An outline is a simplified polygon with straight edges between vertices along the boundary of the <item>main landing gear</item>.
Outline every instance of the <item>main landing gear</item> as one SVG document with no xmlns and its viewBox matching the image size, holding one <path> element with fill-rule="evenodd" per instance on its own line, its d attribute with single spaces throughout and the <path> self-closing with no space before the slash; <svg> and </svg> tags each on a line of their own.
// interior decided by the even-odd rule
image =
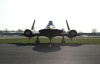
<svg viewBox="0 0 100 64">
<path fill-rule="evenodd" d="M 36 38 L 36 39 L 35 43 L 38 44 L 40 44 L 39 37 L 38 35 Z M 64 44 L 65 44 L 65 40 L 64 36 L 62 36 L 62 40 L 61 43 Z M 52 44 L 51 39 L 52 41 L 52 37 L 49 37 L 50 43 L 51 44 Z"/>
<path fill-rule="evenodd" d="M 62 40 L 61 43 L 64 44 L 65 44 L 65 40 L 64 36 L 62 36 Z"/>
<path fill-rule="evenodd" d="M 36 39 L 35 43 L 38 44 L 40 44 L 39 37 L 38 35 L 36 38 Z"/>
</svg>

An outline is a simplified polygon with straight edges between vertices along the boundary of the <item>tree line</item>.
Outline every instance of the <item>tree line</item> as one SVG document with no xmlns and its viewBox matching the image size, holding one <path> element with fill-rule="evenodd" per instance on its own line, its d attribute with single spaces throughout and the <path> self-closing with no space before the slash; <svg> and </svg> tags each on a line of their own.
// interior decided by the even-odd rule
<svg viewBox="0 0 100 64">
<path fill-rule="evenodd" d="M 0 30 L 0 34 L 7 33 L 23 33 L 25 31 L 21 29 L 13 30 L 6 29 L 4 30 Z M 94 27 L 91 31 L 91 33 L 97 33 L 97 29 L 95 28 Z M 64 31 L 65 31 L 63 27 L 62 29 Z M 83 32 L 78 32 L 81 33 L 85 33 Z"/>
<path fill-rule="evenodd" d="M 21 29 L 15 30 L 10 30 L 6 29 L 4 30 L 0 30 L 0 34 L 7 33 L 22 33 L 25 32 Z"/>
</svg>

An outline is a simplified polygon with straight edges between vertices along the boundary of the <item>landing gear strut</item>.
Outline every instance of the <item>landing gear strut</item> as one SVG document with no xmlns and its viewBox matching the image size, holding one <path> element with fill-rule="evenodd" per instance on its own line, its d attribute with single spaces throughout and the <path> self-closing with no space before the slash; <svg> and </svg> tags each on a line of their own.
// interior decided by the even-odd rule
<svg viewBox="0 0 100 64">
<path fill-rule="evenodd" d="M 37 36 L 35 43 L 38 44 L 40 44 L 39 37 Z"/>
<path fill-rule="evenodd" d="M 52 41 L 51 43 L 52 37 L 49 37 L 50 43 L 51 45 Z"/>
<path fill-rule="evenodd" d="M 64 44 L 65 44 L 65 40 L 64 36 L 62 36 L 62 40 L 61 43 Z"/>
</svg>

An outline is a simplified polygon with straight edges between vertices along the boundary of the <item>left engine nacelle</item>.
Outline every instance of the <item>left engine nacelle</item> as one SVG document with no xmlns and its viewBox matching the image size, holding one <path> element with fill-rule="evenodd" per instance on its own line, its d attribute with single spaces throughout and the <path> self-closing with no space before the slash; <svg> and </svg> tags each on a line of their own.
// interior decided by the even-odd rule
<svg viewBox="0 0 100 64">
<path fill-rule="evenodd" d="M 32 37 L 32 31 L 28 29 L 27 28 L 24 32 L 24 36 L 28 37 Z"/>
<path fill-rule="evenodd" d="M 72 38 L 77 36 L 77 31 L 75 30 L 70 30 L 67 32 L 68 36 L 66 37 Z"/>
</svg>

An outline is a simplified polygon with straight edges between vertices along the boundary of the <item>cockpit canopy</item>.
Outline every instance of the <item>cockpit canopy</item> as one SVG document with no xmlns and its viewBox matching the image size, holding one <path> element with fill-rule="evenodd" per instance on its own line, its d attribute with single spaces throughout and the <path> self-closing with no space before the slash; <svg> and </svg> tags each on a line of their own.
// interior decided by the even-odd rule
<svg viewBox="0 0 100 64">
<path fill-rule="evenodd" d="M 49 22 L 45 29 L 56 29 L 56 28 L 53 23 L 54 22 L 50 21 Z"/>
</svg>

